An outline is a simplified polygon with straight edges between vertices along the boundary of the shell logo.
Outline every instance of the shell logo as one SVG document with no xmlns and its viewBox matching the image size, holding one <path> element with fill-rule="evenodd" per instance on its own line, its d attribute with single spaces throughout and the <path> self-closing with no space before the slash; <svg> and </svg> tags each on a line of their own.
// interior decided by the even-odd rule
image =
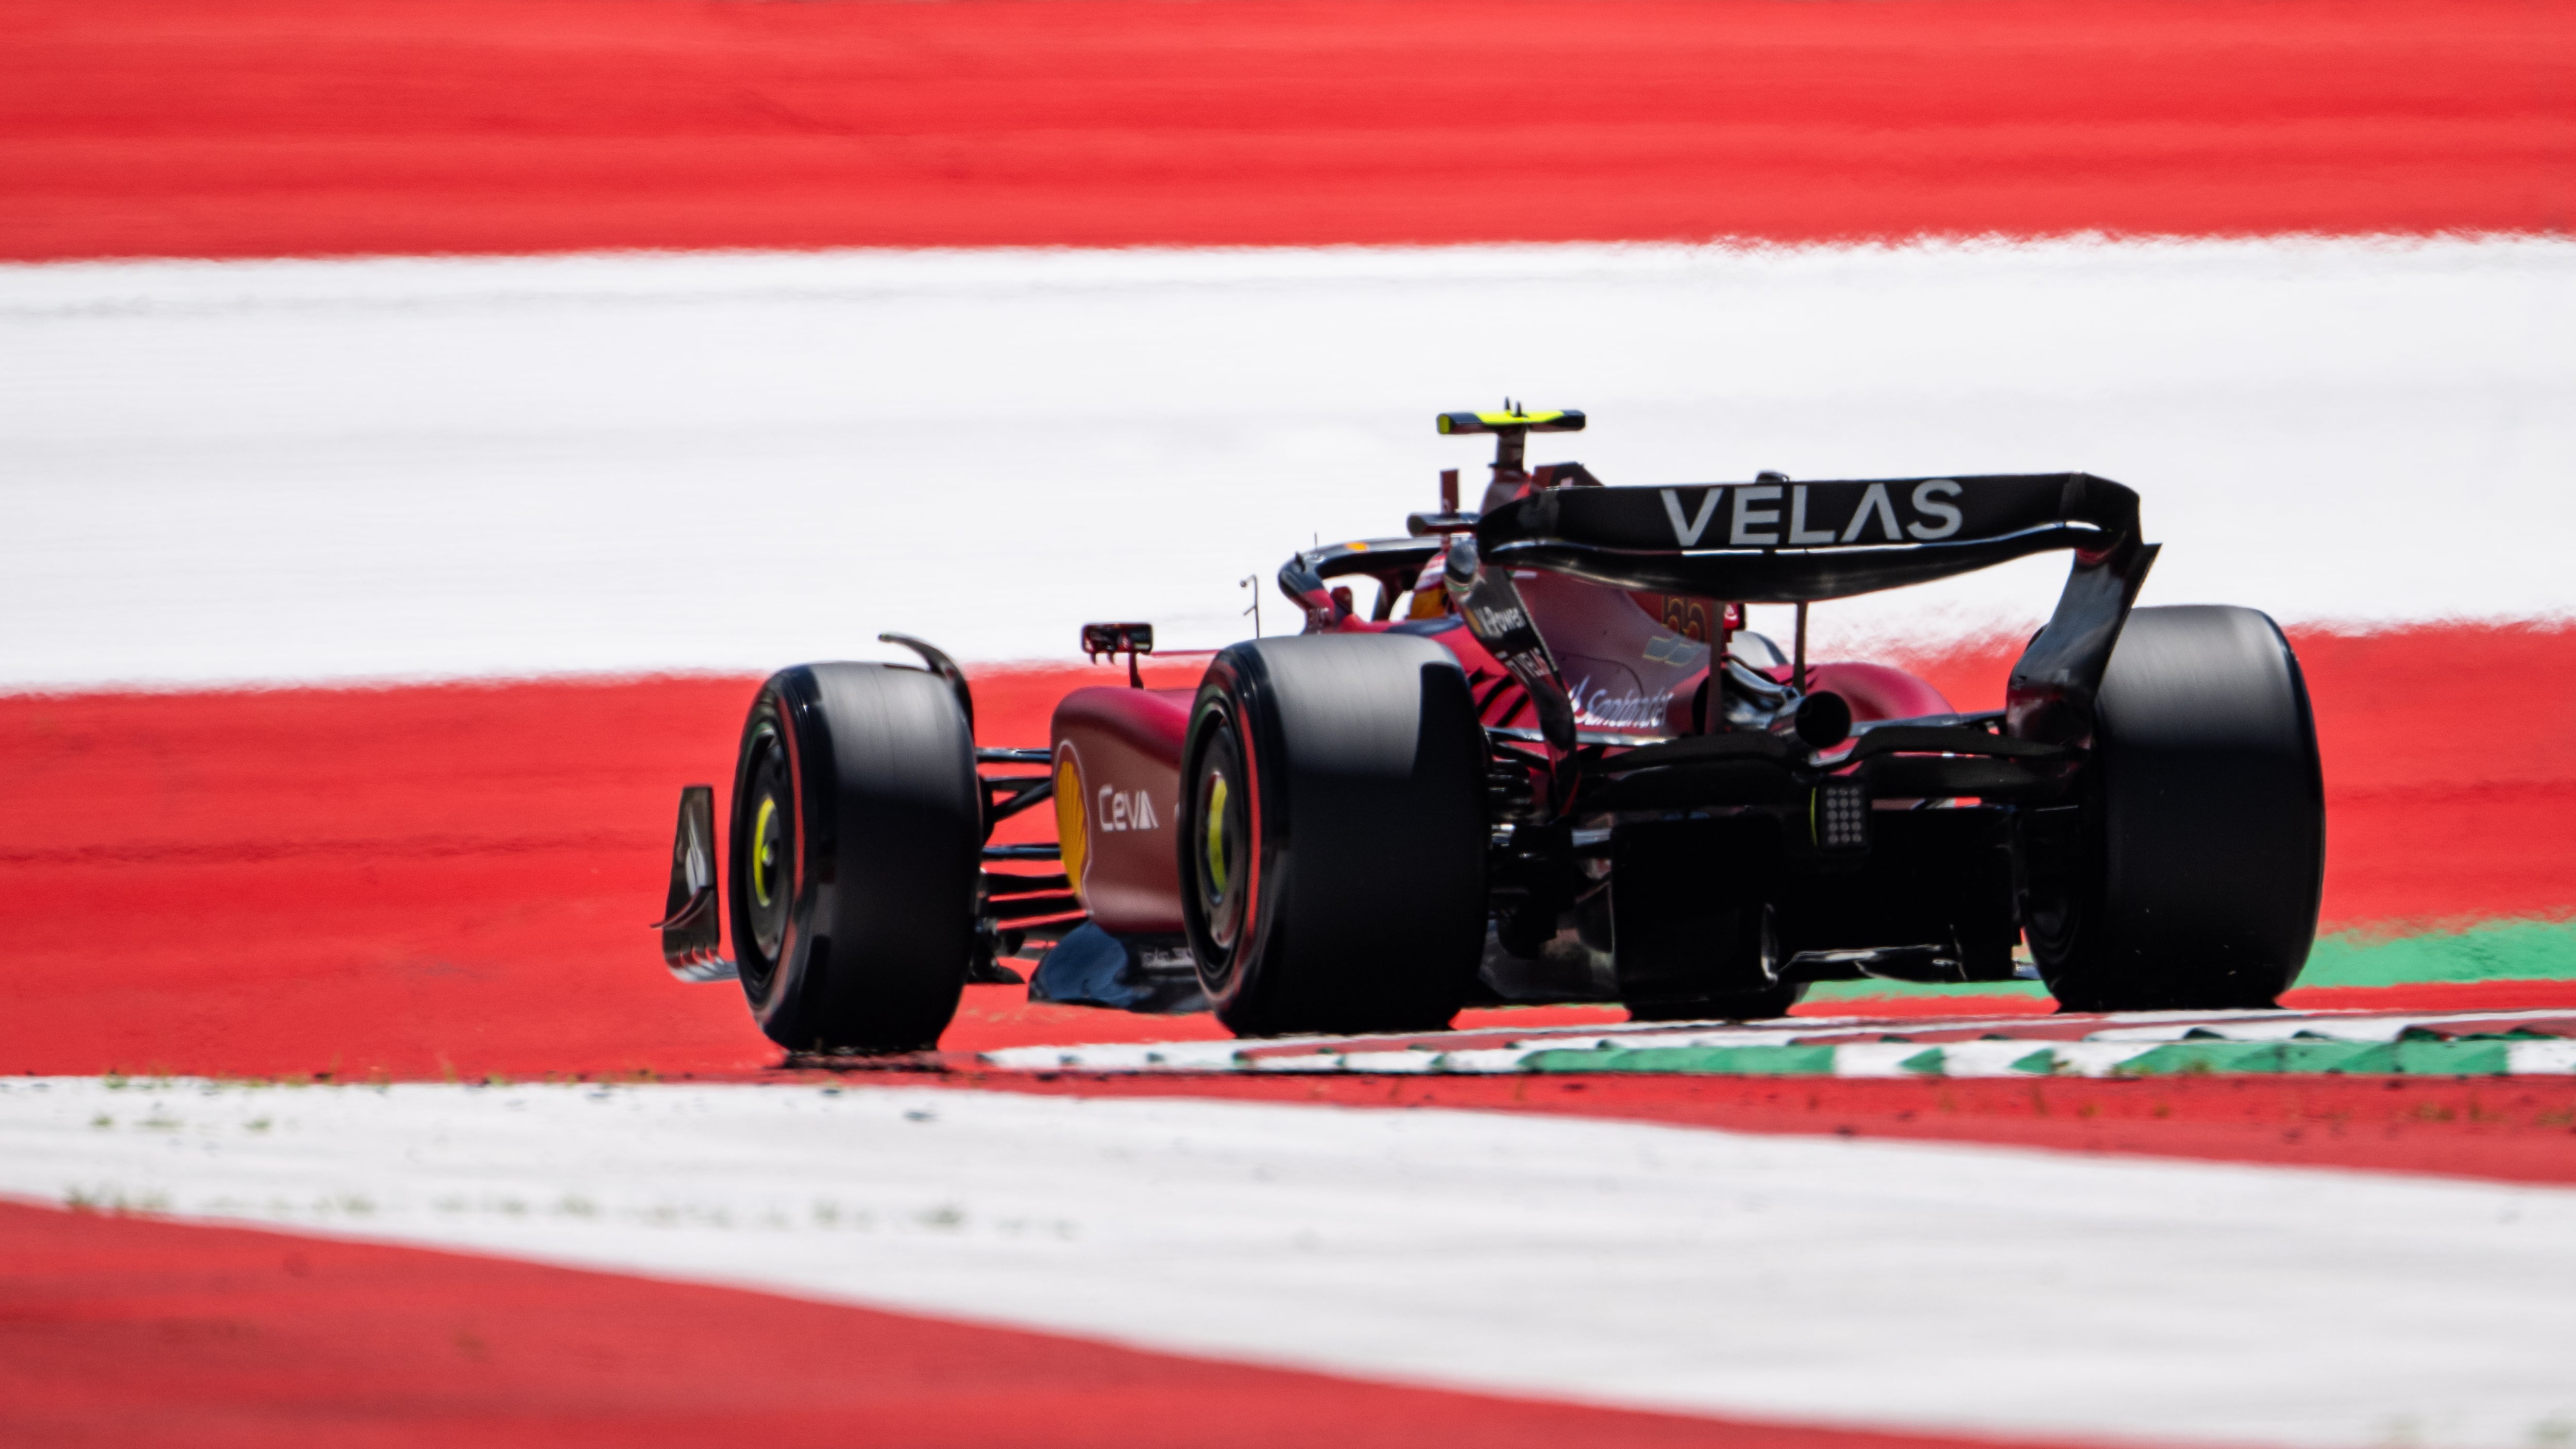
<svg viewBox="0 0 2576 1449">
<path fill-rule="evenodd" d="M 1059 753 L 1055 776 L 1053 795 L 1062 867 L 1071 887 L 1088 910 L 1088 902 L 1084 887 L 1089 825 L 1078 760 L 1068 746 Z"/>
</svg>

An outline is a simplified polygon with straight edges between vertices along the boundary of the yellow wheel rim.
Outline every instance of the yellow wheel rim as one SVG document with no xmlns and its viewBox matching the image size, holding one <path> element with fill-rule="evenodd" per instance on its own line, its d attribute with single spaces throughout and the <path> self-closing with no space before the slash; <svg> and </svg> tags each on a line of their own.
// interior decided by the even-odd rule
<svg viewBox="0 0 2576 1449">
<path fill-rule="evenodd" d="M 765 908 L 773 902 L 772 877 L 776 867 L 776 841 L 771 829 L 778 813 L 775 797 L 763 796 L 757 812 L 753 830 L 754 840 L 752 887 L 757 903 Z"/>
<path fill-rule="evenodd" d="M 1223 825 L 1228 795 L 1228 781 L 1219 774 L 1212 784 L 1207 814 L 1205 851 L 1210 878 L 1216 895 L 1222 896 L 1227 886 L 1227 865 L 1224 848 Z"/>
</svg>

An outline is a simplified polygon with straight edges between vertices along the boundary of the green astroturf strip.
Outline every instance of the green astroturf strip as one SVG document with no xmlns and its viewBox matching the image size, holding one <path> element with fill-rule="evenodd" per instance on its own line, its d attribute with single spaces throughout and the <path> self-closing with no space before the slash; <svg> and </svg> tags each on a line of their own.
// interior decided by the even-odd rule
<svg viewBox="0 0 2576 1449">
<path fill-rule="evenodd" d="M 2498 920 L 2458 929 L 2396 935 L 2365 931 L 2320 936 L 2297 984 L 2302 987 L 2372 987 L 2515 980 L 2576 980 L 2576 921 Z M 2019 997 L 2046 999 L 2039 983 L 2023 981 L 1936 985 L 1864 981 L 1819 983 L 1804 998 L 1809 1002 L 1862 1001 L 1896 996 Z"/>
<path fill-rule="evenodd" d="M 1831 1075 L 1834 1069 L 1834 1048 L 1829 1045 L 1785 1045 L 1781 1046 L 1570 1049 L 1533 1052 L 1522 1060 L 1522 1070 L 1541 1072 L 1589 1072 L 1612 1071 L 1746 1075 Z"/>
<path fill-rule="evenodd" d="M 2285 1042 L 2188 1041 L 2159 1046 L 2118 1066 L 2118 1075 L 2235 1074 L 2283 1073 L 2410 1074 L 2506 1074 L 2509 1070 L 2507 1049 L 2502 1041 L 2402 1041 L 2391 1043 L 2358 1043 L 2296 1040 Z"/>
<path fill-rule="evenodd" d="M 2508 1047 L 2514 1040 L 2544 1038 L 2518 1033 L 2453 1040 L 2414 1034 L 2389 1043 L 2302 1038 L 2280 1041 L 2237 1041 L 2209 1038 L 2125 1047 L 2126 1058 L 2107 1064 L 2109 1076 L 2126 1077 L 2225 1074 L 2511 1075 L 2515 1069 Z M 1544 1073 L 1634 1073 L 1775 1076 L 1848 1075 L 1835 1046 L 1786 1044 L 1777 1046 L 1565 1049 L 1535 1051 L 1521 1059 L 1519 1070 Z M 2009 1062 L 2010 1072 L 2042 1076 L 2082 1069 L 2044 1044 Z M 1944 1048 L 1930 1047 L 1903 1058 L 1896 1069 L 1920 1076 L 1950 1075 L 1955 1065 Z M 1994 1066 L 1970 1063 L 1966 1075 L 1994 1075 Z M 1883 1067 L 1864 1074 L 1885 1075 Z"/>
<path fill-rule="evenodd" d="M 2310 987 L 2357 987 L 2512 980 L 2564 980 L 2576 977 L 2576 921 L 2503 920 L 2487 922 L 2461 930 L 2394 936 L 2353 933 L 2321 937 L 2298 983 Z"/>
</svg>

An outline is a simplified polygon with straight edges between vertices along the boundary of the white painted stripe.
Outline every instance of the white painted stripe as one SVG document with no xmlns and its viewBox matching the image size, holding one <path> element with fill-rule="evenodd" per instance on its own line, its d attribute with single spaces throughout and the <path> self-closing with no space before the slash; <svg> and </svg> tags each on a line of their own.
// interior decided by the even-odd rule
<svg viewBox="0 0 2576 1449">
<path fill-rule="evenodd" d="M 0 685 L 766 666 L 873 652 L 880 628 L 915 631 L 970 659 L 1066 658 L 1084 618 L 1151 617 L 1175 646 L 1239 638 L 1243 576 L 1268 577 L 1307 538 L 1385 534 L 1432 499 L 1436 468 L 1479 469 L 1477 444 L 1433 436 L 1431 412 L 1516 397 L 1590 409 L 1596 430 L 1538 455 L 1581 458 L 1610 482 L 2087 468 L 2138 486 L 2164 553 L 2146 601 L 2237 600 L 2294 620 L 2556 615 L 2576 602 L 2559 550 L 2576 523 L 2576 245 L 2563 240 L 2281 241 L 1737 250 L 1598 246 L 1177 252 L 847 253 L 0 267 L 0 521 L 14 552 L 0 579 Z M 1819 611 L 1820 647 L 1901 628 L 1914 638 L 2041 616 L 2063 563 L 2034 559 L 1969 580 Z"/>
<path fill-rule="evenodd" d="M 1522 1061 L 1528 1054 L 1526 1049 L 1517 1046 L 1508 1048 L 1475 1049 L 1447 1052 L 1439 1056 L 1436 1071 L 1461 1074 L 1511 1073 L 1520 1071 Z"/>
<path fill-rule="evenodd" d="M 1072 1068 L 1100 1071 L 1141 1071 L 1154 1070 L 1199 1071 L 1233 1069 L 1244 1043 L 1235 1040 L 1132 1044 L 1101 1044 L 1004 1048 L 979 1054 L 984 1063 L 1004 1070 L 1051 1071 Z"/>
<path fill-rule="evenodd" d="M 2576 1191 L 1952 1146 L 1760 1136 L 1535 1116 L 873 1089 L 600 1087 L 263 1089 L 19 1080 L 0 1085 L 0 1192 L 111 1203 L 753 1286 L 1381 1378 L 1616 1404 L 1917 1429 L 2293 1445 L 2527 1446 L 2576 1424 Z"/>
<path fill-rule="evenodd" d="M 2310 1013 L 2291 1011 L 2244 1015 L 2232 1020 L 2216 1016 L 2188 1022 L 2108 1027 L 2088 1034 L 2088 1041 L 2156 1043 L 2180 1041 L 2199 1034 L 2234 1041 L 2283 1041 L 2305 1036 L 2352 1042 L 2391 1042 L 2415 1028 L 2437 1028 L 2449 1033 L 2473 1032 L 2482 1027 L 2502 1030 L 2532 1019 L 2567 1014 L 2544 1008 L 2495 1011 L 2411 1013 L 2373 1013 L 2360 1010 Z"/>
<path fill-rule="evenodd" d="M 1336 1069 L 1350 1072 L 1371 1073 L 1420 1074 L 1439 1070 L 1440 1054 L 1427 1051 L 1404 1050 L 1400 1051 L 1373 1051 L 1344 1053 L 1333 1059 Z M 1275 1062 L 1265 1061 L 1264 1066 L 1276 1066 Z"/>
<path fill-rule="evenodd" d="M 1833 1059 L 1833 1074 L 1837 1076 L 1893 1078 L 1915 1077 L 1921 1075 L 1903 1065 L 1921 1056 L 1930 1048 L 1910 1043 L 1858 1043 L 1835 1048 Z"/>
<path fill-rule="evenodd" d="M 1442 1051 L 1443 1040 L 1489 1040 L 1498 1033 L 1486 1028 L 1393 1038 L 1311 1037 L 1240 1041 L 1048 1046 L 1002 1049 L 980 1054 L 982 1064 L 1003 1070 L 1136 1072 L 1283 1071 L 1506 1073 L 1522 1071 L 1536 1053 L 1646 1049 L 1831 1046 L 1831 1074 L 1850 1077 L 2031 1075 L 2019 1065 L 2044 1050 L 2055 1051 L 2055 1064 L 2030 1070 L 2102 1077 L 2161 1046 L 2198 1040 L 2270 1044 L 2305 1039 L 2352 1044 L 2391 1043 L 2422 1027 L 2448 1037 L 2505 1032 L 2564 1013 L 2529 1010 L 2417 1013 L 2267 1010 L 2127 1012 L 2077 1041 L 2034 1034 L 2032 1017 L 1913 1019 L 1789 1018 L 1740 1023 L 1660 1023 L 1612 1033 L 1580 1025 L 1513 1032 L 1505 1045 Z M 2545 1043 L 2506 1058 L 2515 1074 L 2552 1074 L 2572 1069 L 2554 1045 Z M 1937 1045 L 1907 1039 L 1917 1030 L 1933 1030 L 1950 1039 Z M 1297 1044 L 1314 1050 L 1289 1054 L 1245 1055 Z M 1844 1041 L 1854 1034 L 1888 1033 L 1884 1041 Z M 1961 1040 L 1964 1031 L 1990 1039 Z"/>
<path fill-rule="evenodd" d="M 1743 1028 L 1665 1032 L 1636 1032 L 1607 1035 L 1588 1040 L 1575 1039 L 1596 1049 L 1637 1049 L 1683 1047 L 1728 1047 L 1791 1044 L 1812 1033 L 1814 1028 L 1801 1024 L 1793 1027 L 1785 1020 L 1771 1029 Z M 1529 1045 L 1547 1049 L 1564 1049 L 1575 1043 L 1540 1038 Z"/>
<path fill-rule="evenodd" d="M 1307 1054 L 1262 1056 L 1243 1059 L 1243 1064 L 1253 1070 L 1273 1072 L 1337 1072 L 1343 1070 L 1344 1056 L 1332 1053 L 1313 1053 Z"/>
<path fill-rule="evenodd" d="M 2507 1043 L 2507 1052 L 2511 1071 L 2516 1075 L 2576 1075 L 2576 1041 L 2556 1041 L 2528 1041 Z"/>
<path fill-rule="evenodd" d="M 2128 1062 L 2155 1049 L 2150 1045 L 2085 1042 L 2047 1044 L 2046 1048 L 2055 1064 L 2053 1072 L 2066 1075 L 2089 1077 L 2114 1077 Z M 2007 1062 L 1991 1075 L 2018 1075 Z M 2043 1049 L 2035 1043 L 2030 1050 L 2035 1051 Z"/>
</svg>

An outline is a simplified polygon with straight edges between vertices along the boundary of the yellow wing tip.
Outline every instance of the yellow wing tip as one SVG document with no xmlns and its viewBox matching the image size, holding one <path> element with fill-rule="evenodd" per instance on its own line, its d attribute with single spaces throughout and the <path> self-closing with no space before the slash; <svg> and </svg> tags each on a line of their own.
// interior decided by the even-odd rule
<svg viewBox="0 0 2576 1449">
<path fill-rule="evenodd" d="M 1436 418 L 1437 431 L 1443 435 L 1498 432 L 1510 427 L 1540 432 L 1581 431 L 1585 426 L 1585 414 L 1579 410 L 1524 410 L 1508 412 L 1455 411 L 1439 413 Z"/>
</svg>

